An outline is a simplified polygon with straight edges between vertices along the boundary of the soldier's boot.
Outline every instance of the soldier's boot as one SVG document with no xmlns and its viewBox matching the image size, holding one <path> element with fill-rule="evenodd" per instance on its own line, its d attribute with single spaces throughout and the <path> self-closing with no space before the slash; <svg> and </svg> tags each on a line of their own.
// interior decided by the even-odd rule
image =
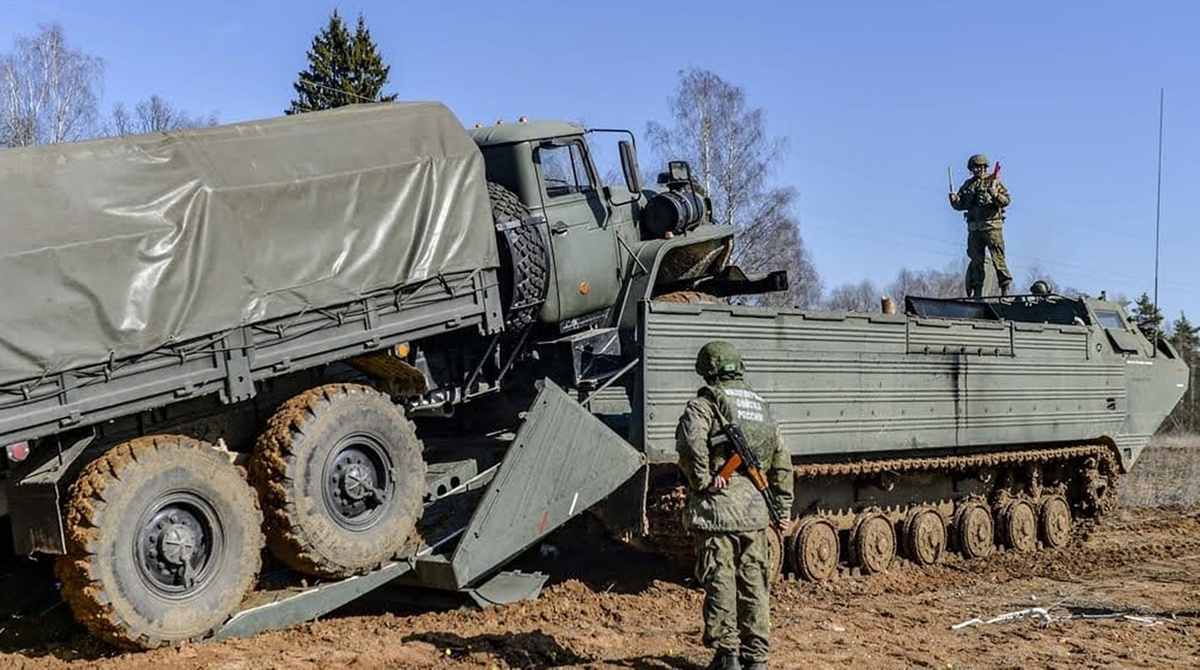
<svg viewBox="0 0 1200 670">
<path fill-rule="evenodd" d="M 729 651 L 718 650 L 709 666 L 709 670 L 742 670 L 742 666 L 737 654 Z"/>
<path fill-rule="evenodd" d="M 1010 294 L 1010 290 L 1011 282 L 1006 282 L 1001 284 L 1000 283 L 1001 296 L 1007 296 Z"/>
<path fill-rule="evenodd" d="M 753 661 L 745 659 L 741 659 L 741 666 L 742 670 L 767 670 L 767 665 L 766 661 Z"/>
</svg>

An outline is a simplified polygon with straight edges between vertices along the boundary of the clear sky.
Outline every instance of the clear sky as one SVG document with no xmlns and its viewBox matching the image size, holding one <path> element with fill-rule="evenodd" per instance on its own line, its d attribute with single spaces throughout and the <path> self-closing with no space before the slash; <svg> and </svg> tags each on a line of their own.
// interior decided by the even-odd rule
<svg viewBox="0 0 1200 670">
<path fill-rule="evenodd" d="M 948 164 L 962 182 L 967 156 L 979 151 L 1000 162 L 1013 200 L 1005 229 L 1010 263 L 1022 288 L 1038 265 L 1063 285 L 1132 298 L 1154 289 L 1156 188 L 1160 89 L 1166 92 L 1158 300 L 1169 321 L 1183 311 L 1200 324 L 1200 160 L 1200 3 L 1187 0 L 997 1 L 993 2 L 764 0 L 665 2 L 610 0 L 604 2 L 415 0 L 343 3 L 303 0 L 208 0 L 202 3 L 75 0 L 0 0 L 0 51 L 10 51 L 14 35 L 35 33 L 39 24 L 60 21 L 72 45 L 106 60 L 104 107 L 158 95 L 193 114 L 215 112 L 223 123 L 277 115 L 288 105 L 308 47 L 335 7 L 350 21 L 361 11 L 392 72 L 391 87 L 402 99 L 444 101 L 466 125 L 504 118 L 563 118 L 643 133 L 647 120 L 667 121 L 667 101 L 684 67 L 706 68 L 746 90 L 751 105 L 765 109 L 770 134 L 787 138 L 791 147 L 774 178 L 799 190 L 800 229 L 827 287 L 866 279 L 886 285 L 901 267 L 946 269 L 965 254 L 965 224 L 946 202 Z"/>
</svg>

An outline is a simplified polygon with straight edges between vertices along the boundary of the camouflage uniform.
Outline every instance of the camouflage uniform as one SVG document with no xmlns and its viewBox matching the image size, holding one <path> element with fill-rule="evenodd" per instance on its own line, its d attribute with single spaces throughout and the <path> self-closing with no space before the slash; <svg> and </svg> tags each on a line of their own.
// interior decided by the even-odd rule
<svg viewBox="0 0 1200 670">
<path fill-rule="evenodd" d="M 994 180 L 988 175 L 973 176 L 963 183 L 957 193 L 957 200 L 951 203 L 953 208 L 963 212 L 968 228 L 967 251 L 969 262 L 966 279 L 968 294 L 973 297 L 982 296 L 985 276 L 984 264 L 989 251 L 1002 292 L 1006 294 L 1013 277 L 1006 263 L 1002 228 L 1005 217 L 1004 208 L 1010 204 L 1011 198 L 1005 186 L 998 178 Z M 986 168 L 986 158 L 977 155 L 972 157 L 971 162 L 981 159 Z M 993 181 L 996 193 L 992 193 Z"/>
<path fill-rule="evenodd" d="M 677 425 L 676 440 L 680 466 L 687 480 L 689 493 L 683 521 L 696 535 L 697 553 L 696 575 L 706 591 L 703 609 L 705 645 L 716 649 L 718 657 L 728 654 L 739 655 L 745 663 L 765 663 L 769 649 L 769 564 L 766 529 L 771 522 L 766 504 L 744 472 L 735 473 L 722 491 L 710 491 L 710 486 L 729 454 L 727 444 L 712 444 L 722 425 L 717 413 L 741 427 L 751 448 L 757 453 L 783 510 L 791 510 L 793 483 L 790 457 L 781 440 L 767 403 L 742 380 L 740 357 L 729 343 L 708 343 L 729 348 L 737 358 L 736 370 L 724 370 L 718 375 L 705 377 L 708 384 L 689 402 Z"/>
</svg>

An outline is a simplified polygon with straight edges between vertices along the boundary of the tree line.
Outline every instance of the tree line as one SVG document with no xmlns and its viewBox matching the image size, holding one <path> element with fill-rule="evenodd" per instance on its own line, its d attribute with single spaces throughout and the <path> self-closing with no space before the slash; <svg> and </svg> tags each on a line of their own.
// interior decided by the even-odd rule
<svg viewBox="0 0 1200 670">
<path fill-rule="evenodd" d="M 769 135 L 765 111 L 751 104 L 744 89 L 703 68 L 680 70 L 676 88 L 668 99 L 669 119 L 646 123 L 645 135 L 659 158 L 688 160 L 697 185 L 712 202 L 714 221 L 738 229 L 733 261 L 749 273 L 787 269 L 790 289 L 756 298 L 764 305 L 870 312 L 878 312 L 884 295 L 901 305 L 906 296 L 959 297 L 964 294 L 965 259 L 941 269 L 900 269 L 890 283 L 880 286 L 868 280 L 845 283 L 825 290 L 815 263 L 804 244 L 797 209 L 798 191 L 778 184 L 773 175 L 788 148 L 787 138 Z M 107 114 L 101 112 L 100 97 L 104 68 L 103 59 L 72 48 L 59 23 L 42 26 L 34 36 L 17 36 L 10 52 L 0 54 L 0 147 L 14 147 L 216 125 L 217 113 L 193 115 L 155 94 L 130 106 L 117 102 Z M 336 10 L 313 38 L 306 53 L 307 67 L 298 74 L 293 86 L 295 96 L 283 113 L 296 114 L 364 102 L 396 101 L 398 94 L 384 92 L 391 71 L 360 13 L 352 32 Z M 1164 430 L 1200 433 L 1200 400 L 1197 396 L 1196 364 L 1200 349 L 1200 327 L 1193 326 L 1183 312 L 1166 328 L 1164 317 L 1145 293 L 1134 304 L 1131 313 L 1138 326 L 1153 339 L 1167 339 L 1193 371 L 1189 393 L 1170 416 Z M 1023 283 L 1054 279 L 1036 266 Z M 1057 294 L 1074 295 L 1082 293 L 1068 287 L 1056 287 Z"/>
</svg>

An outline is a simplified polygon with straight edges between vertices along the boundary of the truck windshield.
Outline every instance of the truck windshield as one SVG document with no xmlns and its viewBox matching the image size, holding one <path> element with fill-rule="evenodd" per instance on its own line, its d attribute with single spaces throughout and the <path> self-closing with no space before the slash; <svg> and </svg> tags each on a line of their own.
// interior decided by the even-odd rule
<svg viewBox="0 0 1200 670">
<path fill-rule="evenodd" d="M 537 149 L 536 158 L 541 167 L 541 173 L 547 196 L 553 197 L 593 191 L 594 189 L 579 142 L 572 142 L 561 146 L 543 145 Z"/>
</svg>

